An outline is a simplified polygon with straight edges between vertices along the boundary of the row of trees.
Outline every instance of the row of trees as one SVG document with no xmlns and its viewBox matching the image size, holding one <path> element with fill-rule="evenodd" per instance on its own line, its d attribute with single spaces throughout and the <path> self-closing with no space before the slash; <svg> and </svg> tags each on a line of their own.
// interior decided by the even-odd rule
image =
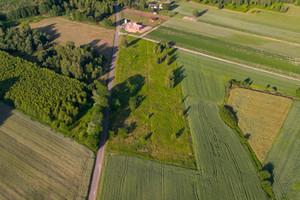
<svg viewBox="0 0 300 200">
<path fill-rule="evenodd" d="M 101 20 L 106 17 L 114 13 L 114 1 L 112 0 L 65 0 L 67 1 L 59 0 L 41 0 L 37 6 L 30 6 L 22 7 L 12 10 L 7 14 L 7 18 L 11 20 L 33 16 L 40 14 L 48 14 L 54 16 L 67 15 L 71 20 L 82 21 L 89 21 L 93 22 Z"/>
<path fill-rule="evenodd" d="M 299 0 L 196 0 L 199 2 L 205 4 L 213 4 L 218 5 L 218 8 L 221 9 L 224 7 L 226 7 L 232 9 L 239 9 L 243 11 L 247 11 L 250 8 L 254 7 L 263 8 L 267 8 L 273 10 L 284 12 L 288 11 L 287 10 L 287 8 L 285 8 L 283 3 L 293 3 L 296 5 L 300 4 L 299 3 Z"/>
<path fill-rule="evenodd" d="M 49 36 L 44 33 L 43 33 L 36 29 L 32 30 L 28 24 L 27 24 L 25 25 L 24 25 L 19 28 L 13 27 L 6 30 L 3 27 L 0 31 L 0 49 L 8 51 L 18 51 L 26 53 L 30 55 L 31 54 L 36 51 L 40 51 L 46 49 L 48 46 L 50 40 L 50 36 Z"/>
<path fill-rule="evenodd" d="M 88 84 L 97 78 L 102 75 L 102 71 L 103 59 L 102 55 L 101 55 L 89 45 L 79 46 L 81 47 L 75 47 L 75 43 L 71 41 L 68 41 L 65 46 L 59 45 L 56 46 L 55 49 L 53 48 L 39 52 L 38 59 L 42 66 L 47 68 L 52 69 L 59 73 L 60 73 L 69 77 L 75 78 Z"/>
</svg>

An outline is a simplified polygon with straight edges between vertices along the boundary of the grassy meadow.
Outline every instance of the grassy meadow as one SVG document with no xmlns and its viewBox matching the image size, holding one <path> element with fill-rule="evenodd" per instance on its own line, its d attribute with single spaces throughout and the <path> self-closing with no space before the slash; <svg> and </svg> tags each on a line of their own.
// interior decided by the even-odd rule
<svg viewBox="0 0 300 200">
<path fill-rule="evenodd" d="M 129 47 L 121 49 L 118 54 L 115 83 L 113 90 L 113 109 L 110 121 L 110 139 L 107 151 L 124 153 L 126 154 L 191 168 L 195 168 L 195 163 L 191 145 L 191 141 L 184 113 L 184 105 L 182 101 L 183 96 L 181 90 L 181 86 L 179 81 L 175 81 L 176 86 L 170 90 L 165 87 L 165 78 L 169 70 L 180 74 L 180 68 L 178 68 L 175 61 L 168 66 L 165 61 L 159 65 L 155 63 L 159 54 L 153 52 L 155 43 L 130 37 L 128 39 Z M 136 98 L 138 102 L 137 108 L 131 109 L 130 102 L 130 98 Z M 170 56 L 174 57 L 173 49 L 166 50 Z M 128 82 L 135 87 L 134 91 L 130 91 Z M 119 100 L 119 108 L 116 107 Z"/>
<path fill-rule="evenodd" d="M 292 104 L 293 100 L 287 98 L 264 93 L 247 89 L 239 88 L 235 88 L 231 90 L 228 105 L 231 106 L 236 113 L 238 120 L 238 125 L 247 139 L 254 152 L 260 161 L 263 162 L 273 143 L 283 123 L 284 122 Z"/>
<path fill-rule="evenodd" d="M 226 59 L 255 67 L 298 78 L 300 77 L 300 71 L 299 66 L 300 58 L 298 52 L 300 52 L 300 46 L 293 45 L 265 39 L 253 36 L 246 33 L 238 32 L 220 27 L 212 26 L 208 24 L 181 19 L 173 18 L 165 23 L 161 26 L 147 35 L 147 37 L 158 40 L 174 41 L 178 46 Z"/>
<path fill-rule="evenodd" d="M 21 113 L 13 109 L 0 102 L 0 155 L 1 159 L 0 166 L 0 199 L 86 199 L 88 194 L 88 189 L 94 162 L 94 155 L 92 151 L 69 138 L 35 121 Z"/>
<path fill-rule="evenodd" d="M 180 14 L 193 17 L 192 12 L 195 8 L 196 9 L 201 12 L 205 12 L 199 17 L 199 21 L 223 27 L 225 27 L 246 32 L 260 35 L 279 39 L 297 43 L 300 44 L 300 28 L 299 24 L 300 16 L 300 7 L 291 5 L 288 5 L 289 9 L 287 13 L 271 12 L 273 11 L 260 10 L 260 13 L 256 14 L 252 14 L 248 11 L 247 13 L 243 13 L 233 12 L 225 10 L 220 10 L 216 8 L 203 5 L 195 4 L 182 1 L 178 4 L 180 5 L 174 11 Z"/>
<path fill-rule="evenodd" d="M 276 199 L 300 199 L 300 158 L 299 154 L 300 150 L 300 101 L 294 101 L 292 106 L 282 127 L 275 140 L 273 145 L 266 158 L 264 162 L 266 166 L 265 168 L 272 174 L 271 180 L 273 183 L 273 189 Z"/>
</svg>

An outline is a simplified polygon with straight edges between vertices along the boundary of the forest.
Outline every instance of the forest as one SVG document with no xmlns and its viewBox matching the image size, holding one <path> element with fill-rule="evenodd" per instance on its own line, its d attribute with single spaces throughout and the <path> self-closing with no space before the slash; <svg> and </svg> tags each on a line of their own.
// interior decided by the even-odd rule
<svg viewBox="0 0 300 200">
<path fill-rule="evenodd" d="M 64 1 L 60 0 L 41 0 L 38 5 L 34 5 L 22 7 L 17 8 L 8 12 L 7 16 L 6 16 L 8 20 L 13 20 L 38 15 L 44 15 L 44 14 L 52 16 L 58 16 L 65 15 L 71 20 L 82 21 L 97 22 L 114 13 L 114 1 L 110 0 L 104 0 L 100 1 L 94 0 L 68 0 Z"/>
</svg>

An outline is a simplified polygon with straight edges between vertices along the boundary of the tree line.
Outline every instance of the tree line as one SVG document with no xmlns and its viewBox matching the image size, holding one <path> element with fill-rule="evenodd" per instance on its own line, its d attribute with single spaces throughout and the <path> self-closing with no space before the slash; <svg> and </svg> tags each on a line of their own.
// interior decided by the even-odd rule
<svg viewBox="0 0 300 200">
<path fill-rule="evenodd" d="M 41 14 L 46 14 L 54 16 L 66 15 L 70 20 L 95 22 L 101 20 L 110 15 L 114 13 L 114 1 L 110 0 L 64 0 L 66 1 L 60 0 L 41 0 L 38 5 L 34 5 L 30 6 L 22 7 L 12 10 L 6 15 L 7 19 L 11 20 L 33 16 Z"/>
<path fill-rule="evenodd" d="M 299 0 L 196 0 L 194 1 L 199 2 L 204 4 L 208 4 L 217 5 L 219 9 L 226 8 L 238 10 L 245 12 L 249 10 L 251 8 L 257 7 L 258 8 L 263 8 L 272 10 L 276 11 L 285 12 L 289 9 L 283 5 L 285 4 L 283 3 L 294 3 L 294 5 L 300 5 Z"/>
</svg>

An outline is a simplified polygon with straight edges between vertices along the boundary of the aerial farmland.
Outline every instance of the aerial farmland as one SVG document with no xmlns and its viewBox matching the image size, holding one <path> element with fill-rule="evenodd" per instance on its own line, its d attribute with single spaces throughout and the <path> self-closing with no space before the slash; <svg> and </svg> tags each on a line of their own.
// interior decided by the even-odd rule
<svg viewBox="0 0 300 200">
<path fill-rule="evenodd" d="M 0 0 L 0 199 L 31 199 L 148 200 L 278 200 L 289 200 L 300 199 L 300 19 L 300 2 L 296 0 L 269 1 L 265 0 L 251 1 L 196 0 L 190 1 L 137 1 L 131 0 L 109 1 L 95 0 L 55 1 L 42 0 L 36 1 Z"/>
</svg>

